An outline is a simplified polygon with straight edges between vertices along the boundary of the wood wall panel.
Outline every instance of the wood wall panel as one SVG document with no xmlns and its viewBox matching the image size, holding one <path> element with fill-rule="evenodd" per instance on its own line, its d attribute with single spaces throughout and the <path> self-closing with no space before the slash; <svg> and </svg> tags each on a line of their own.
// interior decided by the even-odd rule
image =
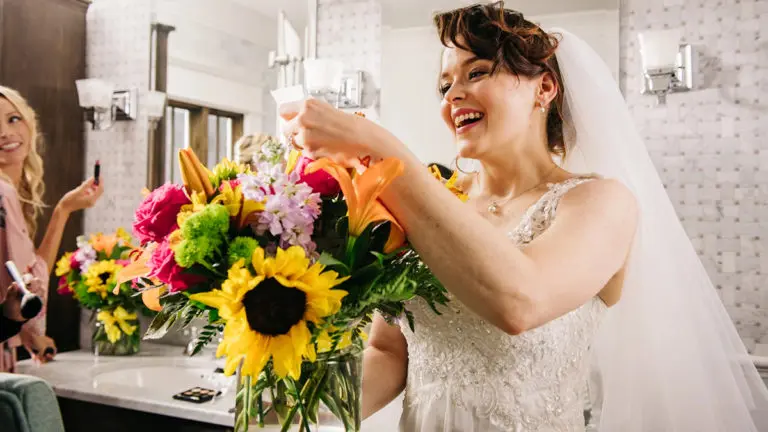
<svg viewBox="0 0 768 432">
<path fill-rule="evenodd" d="M 85 152 L 83 115 L 78 105 L 75 80 L 85 77 L 86 15 L 88 3 L 80 0 L 0 0 L 0 84 L 19 90 L 38 113 L 45 140 L 44 159 L 46 191 L 44 199 L 49 206 L 40 222 L 39 242 L 53 207 L 64 194 L 79 184 L 90 174 L 83 165 Z M 56 342 L 60 351 L 76 349 L 79 345 L 79 308 L 72 298 L 60 296 L 56 293 L 56 278 L 52 276 L 48 307 L 48 333 Z M 83 232 L 82 212 L 72 215 L 65 231 L 60 252 L 76 248 L 76 237 Z"/>
</svg>

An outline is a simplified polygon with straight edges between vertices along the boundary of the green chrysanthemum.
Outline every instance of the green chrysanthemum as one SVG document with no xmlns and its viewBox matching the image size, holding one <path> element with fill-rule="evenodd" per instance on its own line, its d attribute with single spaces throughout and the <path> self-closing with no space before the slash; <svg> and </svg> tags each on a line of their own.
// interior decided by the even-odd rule
<svg viewBox="0 0 768 432">
<path fill-rule="evenodd" d="M 211 182 L 216 190 L 220 186 L 222 182 L 236 179 L 239 174 L 246 174 L 251 172 L 249 166 L 236 163 L 225 158 L 218 164 L 214 168 L 210 177 Z"/>
<path fill-rule="evenodd" d="M 236 262 L 241 259 L 249 261 L 254 251 L 259 245 L 257 241 L 250 237 L 237 237 L 229 244 L 228 259 L 228 263 L 230 267 Z"/>
<path fill-rule="evenodd" d="M 225 236 L 229 228 L 230 216 L 226 207 L 218 204 L 210 204 L 200 211 L 190 216 L 185 220 L 180 228 L 180 235 L 182 239 L 174 248 L 176 262 L 183 267 L 190 267 L 196 263 L 203 264 L 210 262 L 220 250 L 225 240 Z"/>
</svg>

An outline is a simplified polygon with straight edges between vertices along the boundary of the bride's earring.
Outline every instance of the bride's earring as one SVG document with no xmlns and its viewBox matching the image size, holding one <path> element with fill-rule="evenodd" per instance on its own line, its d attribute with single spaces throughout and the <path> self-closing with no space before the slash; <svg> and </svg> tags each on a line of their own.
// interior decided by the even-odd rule
<svg viewBox="0 0 768 432">
<path fill-rule="evenodd" d="M 471 175 L 476 174 L 480 171 L 477 170 L 469 171 L 462 169 L 459 163 L 460 159 L 458 155 L 454 158 L 453 164 L 458 171 L 466 175 Z"/>
<path fill-rule="evenodd" d="M 540 108 L 539 108 L 541 113 L 544 114 L 546 113 L 546 107 L 544 102 L 539 102 L 539 104 Z"/>
</svg>

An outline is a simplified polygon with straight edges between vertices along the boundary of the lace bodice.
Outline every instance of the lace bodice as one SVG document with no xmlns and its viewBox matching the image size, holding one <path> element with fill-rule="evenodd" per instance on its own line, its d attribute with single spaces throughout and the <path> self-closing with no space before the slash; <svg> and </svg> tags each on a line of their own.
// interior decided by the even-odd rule
<svg viewBox="0 0 768 432">
<path fill-rule="evenodd" d="M 482 432 L 494 431 L 547 432 L 584 431 L 583 396 L 587 381 L 589 347 L 606 306 L 596 297 L 580 307 L 544 325 L 516 336 L 508 335 L 480 318 L 458 301 L 453 301 L 437 315 L 420 299 L 409 306 L 415 317 L 415 333 L 403 322 L 402 330 L 407 340 L 409 357 L 407 384 L 401 429 L 410 432 Z M 559 200 L 567 191 L 591 178 L 579 177 L 551 186 L 541 199 L 528 209 L 518 226 L 508 233 L 511 241 L 522 248 L 547 229 L 554 219 Z"/>
</svg>

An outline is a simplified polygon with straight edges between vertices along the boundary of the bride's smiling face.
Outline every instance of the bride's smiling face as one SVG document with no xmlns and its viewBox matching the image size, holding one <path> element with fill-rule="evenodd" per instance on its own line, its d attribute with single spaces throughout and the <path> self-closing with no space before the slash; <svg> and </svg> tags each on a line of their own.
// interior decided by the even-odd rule
<svg viewBox="0 0 768 432">
<path fill-rule="evenodd" d="M 441 108 L 441 116 L 449 128 L 454 134 L 460 156 L 465 158 L 480 159 L 493 157 L 493 153 L 503 152 L 507 146 L 520 141 L 536 126 L 533 117 L 536 113 L 541 117 L 536 98 L 542 83 L 542 77 L 530 78 L 523 76 L 516 76 L 502 67 L 493 72 L 493 61 L 478 58 L 473 52 L 450 46 L 443 51 L 441 75 L 439 81 L 439 90 L 442 97 Z"/>
</svg>

